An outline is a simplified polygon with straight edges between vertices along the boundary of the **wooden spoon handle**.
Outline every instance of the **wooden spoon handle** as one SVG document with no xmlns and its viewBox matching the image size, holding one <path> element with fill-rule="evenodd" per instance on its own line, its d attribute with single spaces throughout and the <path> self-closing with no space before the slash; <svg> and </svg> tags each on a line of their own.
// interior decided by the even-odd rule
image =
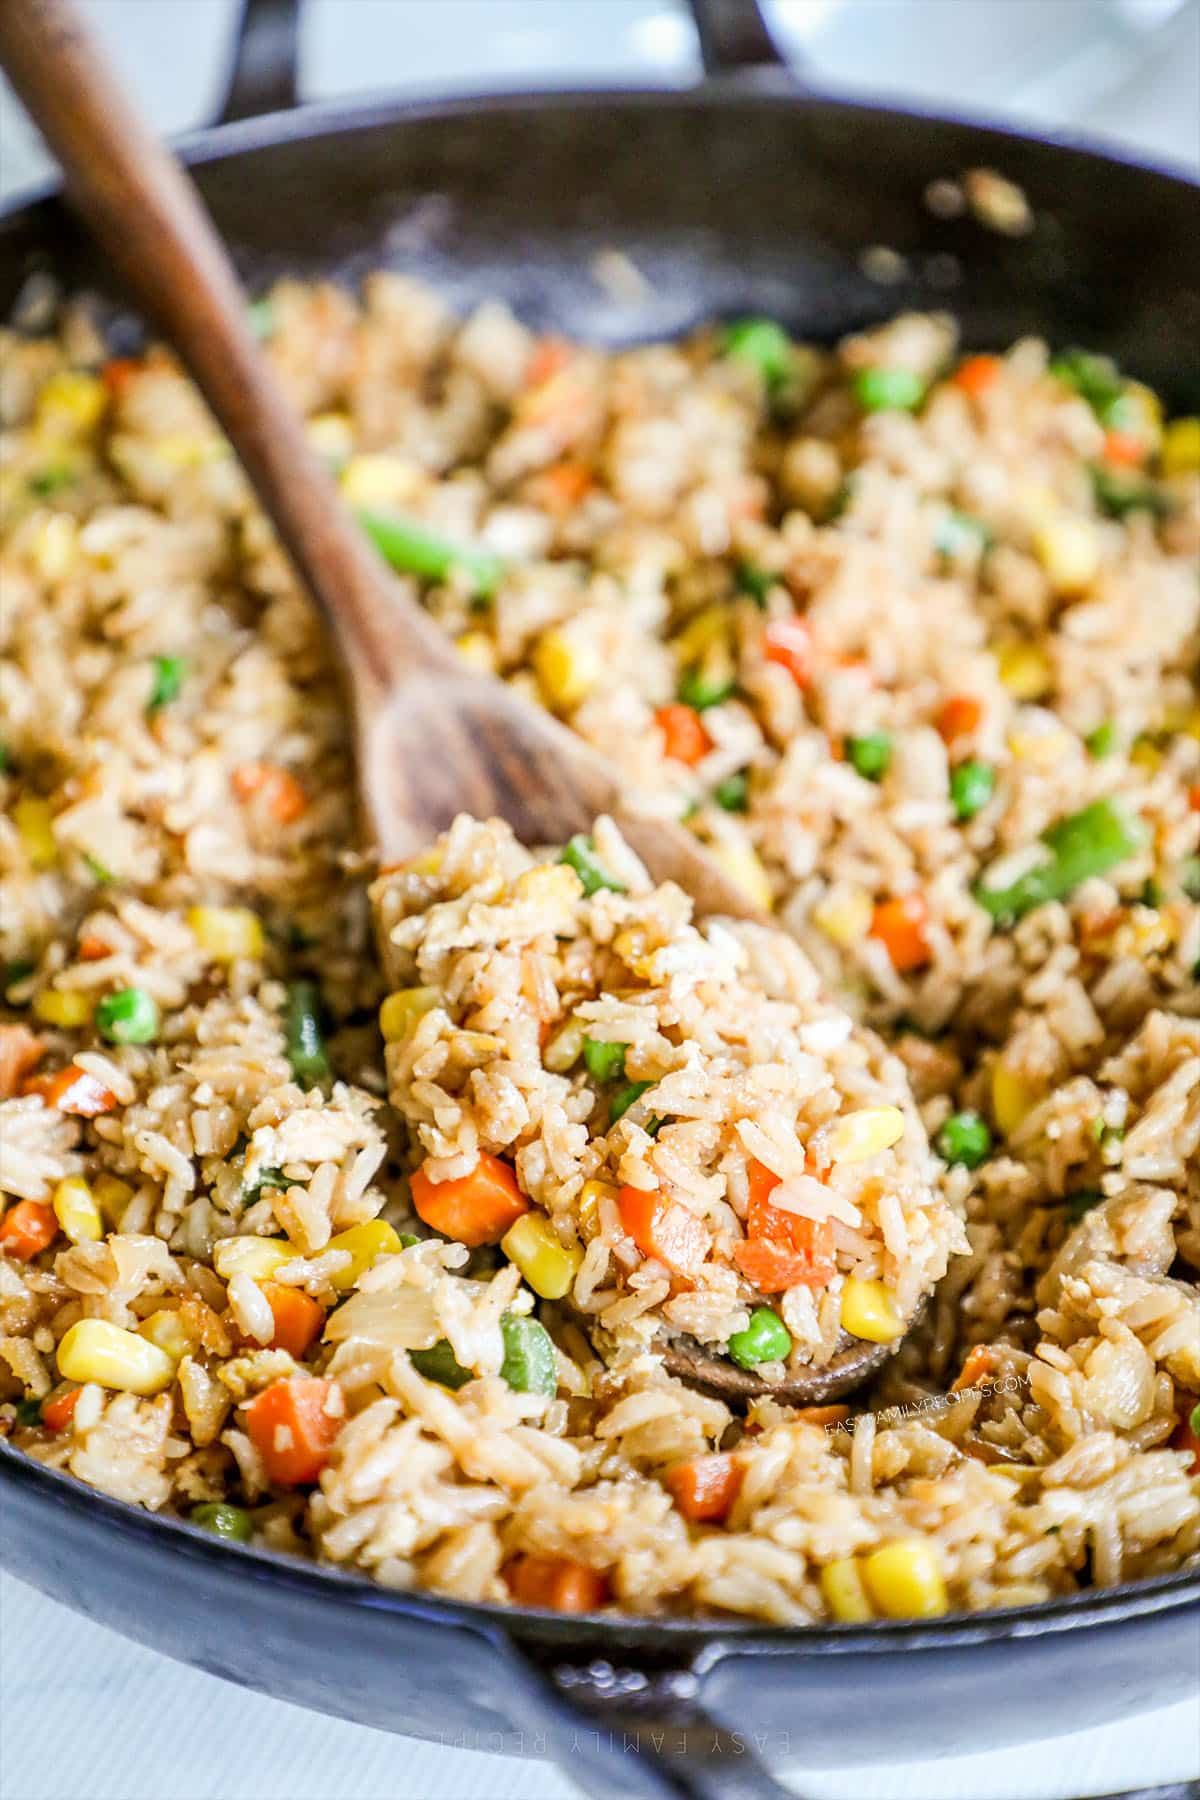
<svg viewBox="0 0 1200 1800">
<path fill-rule="evenodd" d="M 193 186 L 131 106 L 69 0 L 0 0 L 0 59 L 15 89 L 62 166 L 69 193 L 107 251 L 130 293 L 180 351 L 206 399 L 232 442 L 301 577 L 334 625 L 343 652 L 354 664 L 360 703 L 364 684 L 383 695 L 400 672 L 420 664 L 445 669 L 453 655 L 432 622 L 401 593 L 344 508 L 334 486 L 306 443 L 299 419 L 255 345 L 238 279 Z"/>
</svg>

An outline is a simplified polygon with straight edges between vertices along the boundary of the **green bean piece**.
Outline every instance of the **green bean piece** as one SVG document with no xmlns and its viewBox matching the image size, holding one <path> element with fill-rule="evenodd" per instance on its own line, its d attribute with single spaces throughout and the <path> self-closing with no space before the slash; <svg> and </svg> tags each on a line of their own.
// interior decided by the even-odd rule
<svg viewBox="0 0 1200 1800">
<path fill-rule="evenodd" d="M 473 1379 L 473 1373 L 458 1363 L 448 1340 L 442 1339 L 428 1349 L 410 1351 L 410 1359 L 413 1365 L 424 1378 L 455 1391 Z"/>
<path fill-rule="evenodd" d="M 507 1385 L 516 1391 L 552 1397 L 557 1391 L 557 1364 L 552 1340 L 542 1325 L 531 1317 L 506 1314 L 501 1317 L 501 1330 L 504 1346 L 504 1356 L 500 1372 Z"/>
<path fill-rule="evenodd" d="M 623 885 L 610 876 L 596 856 L 592 839 L 584 834 L 578 834 L 569 840 L 558 860 L 573 869 L 582 883 L 585 895 L 589 897 L 604 889 L 622 893 L 626 891 Z"/>
<path fill-rule="evenodd" d="M 1105 874 L 1136 853 L 1145 841 L 1145 829 L 1139 820 L 1127 816 L 1112 799 L 1102 799 L 1054 824 L 1040 839 L 1047 851 L 1046 859 L 1003 888 L 993 888 L 980 881 L 973 888 L 974 899 L 1000 924 L 1008 924 L 1049 901 L 1065 898 L 1085 880 Z"/>
<path fill-rule="evenodd" d="M 624 1043 L 606 1042 L 585 1036 L 583 1048 L 584 1061 L 588 1072 L 594 1080 L 604 1083 L 614 1080 L 624 1072 L 624 1064 L 628 1046 Z"/>
<path fill-rule="evenodd" d="M 635 1081 L 628 1084 L 611 1097 L 609 1112 L 609 1125 L 610 1129 L 629 1109 L 641 1095 L 657 1084 L 652 1081 Z"/>
<path fill-rule="evenodd" d="M 468 578 L 476 597 L 489 598 L 495 593 L 503 574 L 503 565 L 499 558 L 477 546 L 461 544 L 433 527 L 400 515 L 361 509 L 356 513 L 360 523 L 382 556 L 394 569 L 415 575 L 426 581 L 445 582 L 458 570 Z"/>
<path fill-rule="evenodd" d="M 288 984 L 284 1026 L 287 1056 L 296 1080 L 305 1090 L 318 1086 L 330 1077 L 331 1069 L 325 1048 L 320 1021 L 320 996 L 317 984 L 310 980 L 297 980 Z"/>
</svg>

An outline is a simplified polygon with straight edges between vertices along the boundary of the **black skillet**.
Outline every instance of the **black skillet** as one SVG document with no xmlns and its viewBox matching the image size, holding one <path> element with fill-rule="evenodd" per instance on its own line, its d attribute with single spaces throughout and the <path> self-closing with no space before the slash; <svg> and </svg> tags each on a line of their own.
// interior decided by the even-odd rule
<svg viewBox="0 0 1200 1800">
<path fill-rule="evenodd" d="M 696 90 L 487 97 L 438 103 L 384 102 L 278 111 L 295 105 L 295 0 L 246 0 L 225 122 L 183 150 L 252 291 L 283 271 L 351 280 L 385 265 L 431 280 L 459 307 L 500 295 L 531 323 L 610 343 L 677 333 L 717 314 L 775 315 L 804 337 L 829 338 L 909 307 L 953 309 L 969 345 L 1005 345 L 1025 332 L 1106 351 L 1181 409 L 1200 405 L 1200 199 L 1192 182 L 1075 147 L 911 112 L 830 101 L 804 92 L 784 69 L 752 0 L 694 0 L 707 78 Z M 1200 1575 L 1193 1571 L 1022 1609 L 926 1622 L 781 1630 L 735 1621 L 570 1618 L 392 1592 L 323 1568 L 232 1545 L 111 1500 L 0 1445 L 0 1561 L 17 1576 L 95 1619 L 197 1667 L 294 1702 L 402 1733 L 556 1759 L 583 1790 L 603 1800 L 781 1800 L 767 1767 L 922 1758 L 1073 1731 L 1194 1693 L 1200 1683 Z M 0 216 L 0 317 L 36 270 L 108 298 L 116 338 L 136 332 L 95 255 L 54 193 Z M 962 216 L 940 218 L 925 202 L 930 183 L 982 166 L 997 169 L 1026 192 L 1036 227 L 1011 239 Z M 637 304 L 620 304 L 596 277 L 596 253 L 622 250 L 649 284 Z"/>
</svg>

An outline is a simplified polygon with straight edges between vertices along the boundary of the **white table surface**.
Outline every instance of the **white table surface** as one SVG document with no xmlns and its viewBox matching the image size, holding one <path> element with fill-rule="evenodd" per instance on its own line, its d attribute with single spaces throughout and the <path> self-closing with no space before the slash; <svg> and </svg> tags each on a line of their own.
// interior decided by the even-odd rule
<svg viewBox="0 0 1200 1800">
<path fill-rule="evenodd" d="M 419 1743 L 308 1713 L 173 1664 L 69 1612 L 7 1577 L 0 1581 L 0 1800 L 567 1800 L 576 1790 L 552 1766 L 452 1744 Z M 1072 126 L 1200 172 L 1200 0 L 773 0 L 773 22 L 831 88 L 906 93 L 932 105 L 941 96 L 1037 126 Z M 416 89 L 636 79 L 691 80 L 697 65 L 689 27 L 671 0 L 309 0 L 303 59 L 304 93 L 313 97 L 402 85 Z M 812 1800 L 1063 1800 L 1200 1777 L 1200 1700 L 1189 1701 L 1090 1731 L 1003 1751 L 918 1763 L 794 1771 L 797 1788 Z M 85 0 L 86 8 L 160 128 L 179 131 L 207 117 L 219 88 L 235 0 Z M 0 193 L 20 188 L 44 174 L 47 160 L 10 96 L 0 86 Z"/>
</svg>

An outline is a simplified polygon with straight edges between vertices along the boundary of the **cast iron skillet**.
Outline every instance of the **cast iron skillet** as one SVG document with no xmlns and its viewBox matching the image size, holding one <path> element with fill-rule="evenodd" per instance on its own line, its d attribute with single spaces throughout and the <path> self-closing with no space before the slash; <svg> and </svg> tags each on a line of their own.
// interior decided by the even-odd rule
<svg viewBox="0 0 1200 1800">
<path fill-rule="evenodd" d="M 673 334 L 721 313 L 764 312 L 818 339 L 880 320 L 906 306 L 952 308 L 969 344 L 1003 346 L 1025 332 L 1108 351 L 1180 408 L 1200 405 L 1200 207 L 1191 182 L 1080 149 L 953 120 L 811 97 L 784 73 L 753 0 L 694 0 L 708 79 L 693 92 L 597 92 L 258 112 L 295 103 L 295 0 L 248 0 L 225 123 L 184 147 L 199 184 L 252 290 L 284 271 L 354 280 L 376 266 L 400 267 L 438 285 L 457 306 L 501 295 L 529 322 L 610 343 Z M 933 1622 L 779 1630 L 746 1623 L 560 1617 L 393 1592 L 328 1569 L 233 1545 L 109 1499 L 0 1445 L 3 1565 L 53 1597 L 171 1656 L 275 1696 L 382 1728 L 479 1747 L 553 1756 L 590 1795 L 638 1800 L 781 1800 L 767 1762 L 832 1763 L 946 1753 L 1069 1731 L 1193 1692 L 1200 1672 L 1200 1576 L 1190 1572 L 1029 1608 Z M 89 246 L 53 193 L 0 217 L 0 317 L 36 268 L 109 297 L 116 339 L 136 331 Z M 1030 236 L 1008 240 L 966 219 L 938 220 L 922 200 L 930 181 L 980 165 L 997 168 L 1024 188 L 1038 221 Z M 597 252 L 623 250 L 650 284 L 640 303 L 621 306 L 595 277 Z M 871 280 L 874 245 L 900 252 L 899 281 Z"/>
</svg>

